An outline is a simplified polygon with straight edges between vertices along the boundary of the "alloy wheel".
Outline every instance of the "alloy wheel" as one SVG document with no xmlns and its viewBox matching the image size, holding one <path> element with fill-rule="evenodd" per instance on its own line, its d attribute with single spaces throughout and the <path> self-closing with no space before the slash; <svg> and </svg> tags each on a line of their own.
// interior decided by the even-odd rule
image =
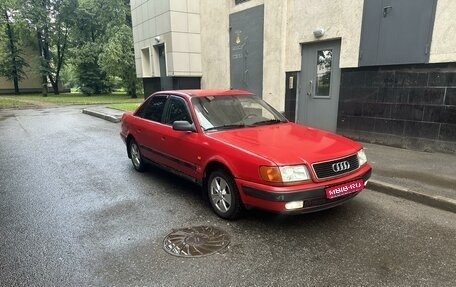
<svg viewBox="0 0 456 287">
<path fill-rule="evenodd" d="M 210 187 L 210 194 L 211 200 L 214 206 L 219 212 L 224 213 L 228 212 L 232 204 L 232 192 L 230 186 L 224 178 L 218 176 L 213 178 Z"/>
<path fill-rule="evenodd" d="M 137 141 L 132 140 L 130 143 L 130 150 L 131 160 L 133 165 L 136 170 L 141 172 L 142 171 L 144 170 L 144 165 L 139 148 L 136 142 Z"/>
</svg>

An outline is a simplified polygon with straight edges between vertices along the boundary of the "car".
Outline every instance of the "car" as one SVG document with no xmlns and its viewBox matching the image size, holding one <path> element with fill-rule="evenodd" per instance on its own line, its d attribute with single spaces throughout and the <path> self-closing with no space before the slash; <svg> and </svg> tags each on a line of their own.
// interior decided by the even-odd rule
<svg viewBox="0 0 456 287">
<path fill-rule="evenodd" d="M 214 212 L 223 219 L 236 219 L 245 209 L 258 208 L 274 212 L 287 214 L 313 212 L 337 206 L 354 197 L 362 191 L 370 178 L 372 169 L 361 144 L 339 135 L 323 130 L 288 121 L 283 115 L 259 97 L 247 91 L 234 89 L 214 90 L 182 90 L 157 92 L 148 97 L 134 112 L 125 112 L 121 119 L 121 137 L 126 145 L 127 154 L 136 170 L 142 172 L 148 164 L 153 164 L 186 178 L 200 185 L 204 196 L 209 202 Z"/>
</svg>

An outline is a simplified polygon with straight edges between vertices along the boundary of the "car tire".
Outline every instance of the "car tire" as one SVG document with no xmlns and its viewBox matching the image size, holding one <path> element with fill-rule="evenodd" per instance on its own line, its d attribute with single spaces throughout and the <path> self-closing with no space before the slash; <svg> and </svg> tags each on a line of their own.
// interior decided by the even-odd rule
<svg viewBox="0 0 456 287">
<path fill-rule="evenodd" d="M 237 218 L 240 216 L 242 209 L 242 204 L 240 200 L 240 196 L 236 185 L 233 178 L 230 174 L 223 170 L 216 170 L 210 174 L 207 184 L 207 191 L 208 199 L 214 212 L 220 217 L 226 219 L 232 220 Z"/>
<path fill-rule="evenodd" d="M 141 172 L 145 170 L 145 164 L 141 155 L 138 144 L 136 142 L 133 138 L 129 143 L 129 148 L 131 160 L 132 163 L 134 168 L 138 171 Z"/>
</svg>

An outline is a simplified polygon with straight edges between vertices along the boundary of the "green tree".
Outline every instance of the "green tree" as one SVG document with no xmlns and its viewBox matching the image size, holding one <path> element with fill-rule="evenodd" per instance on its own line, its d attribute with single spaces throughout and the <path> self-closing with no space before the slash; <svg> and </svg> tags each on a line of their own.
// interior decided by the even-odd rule
<svg viewBox="0 0 456 287">
<path fill-rule="evenodd" d="M 115 84 L 119 82 L 119 79 L 129 95 L 136 98 L 136 87 L 139 82 L 136 78 L 135 71 L 133 45 L 131 26 L 130 0 L 79 0 L 79 5 L 77 10 L 74 14 L 75 22 L 75 26 L 71 33 L 71 37 L 73 45 L 71 50 L 72 54 L 71 66 L 80 89 L 87 94 L 98 94 L 110 91 Z"/>
<path fill-rule="evenodd" d="M 78 0 L 23 0 L 23 14 L 29 24 L 31 29 L 36 33 L 36 37 L 40 54 L 41 62 L 40 69 L 42 77 L 43 95 L 47 95 L 47 87 L 48 81 L 52 86 L 54 94 L 59 94 L 59 89 L 60 73 L 65 63 L 68 47 L 70 30 L 74 23 L 73 13 L 77 7 Z"/>
<path fill-rule="evenodd" d="M 75 68 L 76 76 L 77 77 L 81 92 L 87 95 L 100 94 L 111 90 L 111 86 L 108 80 L 108 76 L 103 70 L 98 63 L 99 56 L 102 52 L 102 48 L 96 43 L 92 42 L 88 42 L 78 48 L 77 56 L 73 59 L 73 63 Z"/>
<path fill-rule="evenodd" d="M 23 27 L 20 22 L 20 18 L 16 17 L 18 10 L 18 1 L 6 0 L 0 4 L 0 14 L 1 12 L 0 28 L 4 33 L 1 38 L 2 45 L 0 48 L 0 75 L 13 82 L 15 94 L 19 94 L 19 82 L 26 77 L 24 70 L 28 65 L 22 54 L 21 30 Z"/>
<path fill-rule="evenodd" d="M 134 98 L 138 97 L 136 93 L 138 82 L 136 75 L 135 68 L 132 31 L 130 26 L 124 24 L 124 25 L 112 28 L 110 37 L 108 43 L 104 46 L 102 55 L 100 57 L 100 63 L 104 70 L 112 75 L 122 79 L 122 83 L 126 90 L 128 95 Z"/>
</svg>

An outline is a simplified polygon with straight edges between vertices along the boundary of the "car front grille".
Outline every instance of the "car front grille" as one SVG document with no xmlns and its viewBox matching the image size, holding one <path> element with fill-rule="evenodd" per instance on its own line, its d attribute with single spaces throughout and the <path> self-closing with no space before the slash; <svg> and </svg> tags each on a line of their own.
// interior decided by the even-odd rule
<svg viewBox="0 0 456 287">
<path fill-rule="evenodd" d="M 356 170 L 359 166 L 357 155 L 355 155 L 339 159 L 326 162 L 318 163 L 312 165 L 314 172 L 318 179 L 323 179 L 337 176 L 342 175 L 351 171 Z M 337 165 L 339 164 L 341 167 L 339 172 L 336 165 Z M 348 165 L 345 163 L 349 163 L 349 167 L 347 168 Z"/>
</svg>

